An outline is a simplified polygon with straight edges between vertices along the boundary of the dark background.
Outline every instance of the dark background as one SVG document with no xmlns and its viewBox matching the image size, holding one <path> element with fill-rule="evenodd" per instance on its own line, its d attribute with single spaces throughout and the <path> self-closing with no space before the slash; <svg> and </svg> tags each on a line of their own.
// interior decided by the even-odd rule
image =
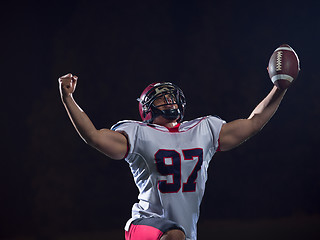
<svg viewBox="0 0 320 240">
<path fill-rule="evenodd" d="M 159 81 L 172 81 L 182 88 L 187 98 L 186 120 L 209 114 L 218 115 L 227 121 L 248 117 L 255 105 L 273 88 L 266 69 L 270 55 L 281 43 L 287 43 L 295 49 L 301 61 L 301 73 L 287 93 L 278 111 L 262 132 L 236 149 L 215 155 L 210 167 L 206 193 L 202 204 L 198 239 L 320 239 L 320 163 L 318 155 L 320 109 L 319 82 L 319 32 L 320 22 L 318 1 L 301 1 L 297 4 L 283 2 L 203 1 L 82 1 L 1 3 L 1 113 L 2 136 L 0 170 L 0 239 L 123 239 L 123 227 L 130 215 L 132 204 L 137 200 L 137 191 L 125 161 L 112 161 L 85 144 L 76 133 L 60 101 L 57 78 L 70 72 L 79 76 L 78 85 L 74 97 L 98 128 L 108 128 L 121 119 L 139 119 L 136 99 L 149 83 Z"/>
</svg>

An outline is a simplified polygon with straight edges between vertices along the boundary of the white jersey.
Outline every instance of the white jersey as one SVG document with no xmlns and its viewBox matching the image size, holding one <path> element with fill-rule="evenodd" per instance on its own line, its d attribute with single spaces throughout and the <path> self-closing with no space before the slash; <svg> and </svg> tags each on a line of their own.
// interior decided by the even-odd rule
<svg viewBox="0 0 320 240">
<path fill-rule="evenodd" d="M 113 126 L 111 130 L 123 131 L 127 134 L 129 145 L 128 153 L 125 159 L 128 162 L 134 178 L 135 183 L 139 190 L 139 203 L 135 203 L 132 209 L 132 219 L 155 216 L 167 218 L 183 226 L 186 232 L 187 239 L 197 240 L 197 223 L 199 216 L 199 209 L 202 198 L 204 194 L 208 166 L 212 158 L 219 146 L 218 139 L 222 125 L 226 122 L 217 117 L 207 116 L 190 121 L 186 121 L 171 129 L 162 126 L 134 121 L 122 121 Z"/>
</svg>

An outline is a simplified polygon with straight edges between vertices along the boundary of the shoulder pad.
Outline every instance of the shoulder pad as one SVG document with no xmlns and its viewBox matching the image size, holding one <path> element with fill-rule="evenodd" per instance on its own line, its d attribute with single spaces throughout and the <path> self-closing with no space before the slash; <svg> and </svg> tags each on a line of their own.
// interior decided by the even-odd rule
<svg viewBox="0 0 320 240">
<path fill-rule="evenodd" d="M 120 121 L 113 125 L 110 129 L 114 131 L 120 126 L 124 124 L 141 124 L 142 122 L 131 120 L 124 120 Z"/>
</svg>

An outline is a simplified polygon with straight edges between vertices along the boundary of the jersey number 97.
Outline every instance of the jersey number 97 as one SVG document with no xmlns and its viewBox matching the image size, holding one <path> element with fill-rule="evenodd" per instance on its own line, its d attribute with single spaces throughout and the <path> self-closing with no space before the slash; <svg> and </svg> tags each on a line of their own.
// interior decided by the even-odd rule
<svg viewBox="0 0 320 240">
<path fill-rule="evenodd" d="M 192 149 L 182 150 L 183 156 L 182 160 L 180 153 L 174 150 L 170 150 L 160 149 L 155 155 L 155 162 L 159 173 L 165 176 L 172 175 L 172 182 L 170 183 L 166 180 L 159 180 L 158 183 L 159 190 L 163 193 L 175 193 L 179 191 L 182 185 L 182 192 L 192 192 L 196 191 L 196 181 L 198 174 L 199 169 L 200 171 L 203 161 L 203 150 L 199 148 Z M 182 184 L 181 177 L 181 167 L 182 161 L 194 161 L 196 162 L 194 167 L 186 182 Z"/>
</svg>

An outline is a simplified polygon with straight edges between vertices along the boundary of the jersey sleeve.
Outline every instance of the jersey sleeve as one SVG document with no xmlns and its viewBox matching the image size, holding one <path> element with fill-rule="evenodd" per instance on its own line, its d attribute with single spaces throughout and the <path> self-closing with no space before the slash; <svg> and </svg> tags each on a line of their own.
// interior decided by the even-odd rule
<svg viewBox="0 0 320 240">
<path fill-rule="evenodd" d="M 219 136 L 222 126 L 227 122 L 216 116 L 208 116 L 207 119 L 208 126 L 211 132 L 213 139 L 213 145 L 215 149 L 219 151 Z"/>
<path fill-rule="evenodd" d="M 137 134 L 139 123 L 140 122 L 126 120 L 128 121 L 121 121 L 117 123 L 111 127 L 111 130 L 116 131 L 122 132 L 127 137 L 128 143 L 128 148 L 125 160 L 129 160 L 128 159 L 133 152 L 133 151 L 135 147 L 135 141 Z"/>
</svg>

